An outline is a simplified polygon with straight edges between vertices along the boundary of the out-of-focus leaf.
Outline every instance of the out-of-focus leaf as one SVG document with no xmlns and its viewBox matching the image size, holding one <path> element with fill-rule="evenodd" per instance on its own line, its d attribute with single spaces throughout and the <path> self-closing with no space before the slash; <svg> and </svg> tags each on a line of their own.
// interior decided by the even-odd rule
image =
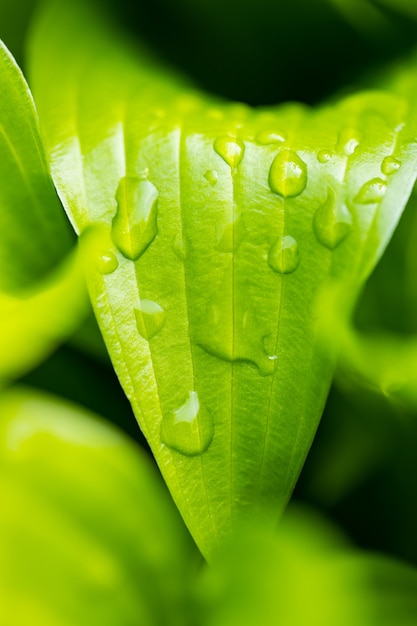
<svg viewBox="0 0 417 626">
<path fill-rule="evenodd" d="M 27 285 L 41 277 L 55 266 L 58 261 L 64 258 L 71 248 L 72 240 L 68 222 L 56 195 L 49 173 L 39 133 L 37 116 L 29 89 L 18 67 L 4 45 L 0 43 L 0 248 L 0 290 L 11 291 Z"/>
<path fill-rule="evenodd" d="M 255 526 L 249 526 L 247 532 L 236 539 L 216 555 L 213 566 L 205 574 L 199 592 L 199 612 L 202 617 L 199 624 L 206 626 L 228 626 L 233 623 L 242 626 L 269 626 L 273 624 L 289 624 L 293 626 L 334 626 L 413 626 L 417 619 L 417 571 L 392 560 L 359 552 L 343 545 L 335 539 L 328 540 L 329 527 L 313 517 L 292 513 L 283 519 L 278 537 L 268 536 Z"/>
<path fill-rule="evenodd" d="M 337 334 L 324 343 L 323 321 L 335 311 L 348 318 L 357 292 L 385 248 L 411 192 L 417 171 L 416 114 L 404 98 L 384 92 L 365 92 L 314 111 L 296 103 L 273 109 L 252 110 L 240 104 L 222 105 L 194 92 L 129 47 L 85 5 L 52 2 L 37 23 L 31 49 L 32 77 L 55 180 L 67 211 L 79 232 L 96 225 L 85 238 L 97 252 L 87 260 L 89 285 L 96 313 L 118 375 L 176 501 L 201 550 L 208 555 L 222 534 L 229 534 L 247 512 L 257 509 L 273 523 L 290 495 L 317 427 L 332 375 Z M 324 314 L 320 307 L 322 289 L 331 281 L 340 298 Z"/>
<path fill-rule="evenodd" d="M 154 469 L 136 446 L 114 429 L 81 410 L 50 397 L 23 390 L 12 390 L 0 398 L 0 590 L 1 622 L 10 626 L 40 624 L 47 626 L 79 626 L 97 624 L 105 626 L 176 625 L 185 624 L 183 599 L 188 586 L 187 562 L 191 563 L 194 548 L 169 496 Z"/>
<path fill-rule="evenodd" d="M 31 287 L 11 295 L 0 291 L 0 381 L 4 382 L 20 376 L 36 365 L 82 324 L 88 312 L 88 298 L 85 285 L 84 270 L 79 252 L 70 255 L 54 272 Z"/>
</svg>

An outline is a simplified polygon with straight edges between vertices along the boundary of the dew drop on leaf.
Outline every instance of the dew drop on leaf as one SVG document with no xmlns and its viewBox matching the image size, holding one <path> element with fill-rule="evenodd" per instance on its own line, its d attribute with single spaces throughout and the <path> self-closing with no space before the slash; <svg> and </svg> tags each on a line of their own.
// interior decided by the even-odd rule
<svg viewBox="0 0 417 626">
<path fill-rule="evenodd" d="M 269 174 L 269 185 L 272 191 L 284 197 L 295 197 L 302 193 L 306 186 L 307 180 L 307 166 L 299 156 L 293 151 L 289 149 L 283 149 L 277 155 L 272 163 Z"/>
<path fill-rule="evenodd" d="M 179 407 L 164 414 L 161 426 L 161 441 L 170 448 L 184 455 L 191 456 L 195 456 L 201 454 L 207 450 L 213 438 L 214 432 L 214 426 L 212 418 L 207 409 L 200 403 L 197 392 L 191 391 L 188 395 L 188 399 Z"/>
<path fill-rule="evenodd" d="M 333 155 L 332 151 L 326 150 L 322 150 L 318 152 L 317 157 L 318 161 L 323 164 L 327 163 L 328 162 L 332 159 Z"/>
<path fill-rule="evenodd" d="M 237 168 L 243 157 L 244 153 L 244 144 L 239 140 L 230 136 L 226 135 L 217 138 L 214 143 L 214 149 L 225 162 L 233 169 Z"/>
<path fill-rule="evenodd" d="M 204 175 L 204 176 L 209 183 L 213 186 L 214 186 L 217 184 L 218 180 L 218 174 L 216 170 L 208 170 Z"/>
<path fill-rule="evenodd" d="M 96 265 L 97 269 L 100 273 L 105 275 L 113 273 L 117 269 L 119 264 L 117 258 L 113 252 L 109 251 L 105 251 L 98 255 L 96 261 Z"/>
<path fill-rule="evenodd" d="M 160 331 L 164 325 L 166 316 L 165 312 L 159 304 L 150 300 L 142 299 L 139 307 L 134 310 L 138 332 L 143 337 L 148 340 L 155 336 Z"/>
<path fill-rule="evenodd" d="M 266 131 L 262 131 L 257 134 L 256 138 L 256 142 L 261 145 L 268 145 L 272 144 L 285 142 L 285 137 L 281 134 L 276 132 Z"/>
<path fill-rule="evenodd" d="M 388 156 L 383 159 L 381 166 L 381 172 L 387 176 L 388 176 L 394 173 L 400 169 L 401 165 L 400 161 L 398 161 L 395 157 L 391 156 Z"/>
<path fill-rule="evenodd" d="M 372 204 L 380 202 L 384 196 L 386 191 L 387 185 L 385 181 L 379 178 L 374 178 L 364 184 L 357 195 L 355 201 L 362 204 Z"/>
<path fill-rule="evenodd" d="M 281 237 L 274 243 L 269 252 L 268 257 L 268 262 L 271 268 L 276 272 L 283 274 L 288 274 L 293 272 L 297 269 L 300 260 L 299 255 L 298 245 L 296 241 L 293 237 L 287 235 L 282 237 Z"/>
<path fill-rule="evenodd" d="M 116 195 L 117 205 L 117 211 L 112 223 L 112 240 L 125 257 L 131 260 L 137 260 L 152 242 L 157 234 L 157 214 L 158 192 L 155 186 L 148 180 L 141 180 L 135 177 L 124 177 L 120 181 Z"/>
<path fill-rule="evenodd" d="M 319 243 L 331 250 L 334 250 L 345 239 L 352 229 L 352 216 L 347 207 L 343 204 L 337 204 L 335 194 L 333 190 L 329 188 L 328 196 L 324 204 L 319 207 L 315 213 L 313 220 L 313 227 L 315 235 Z"/>
<path fill-rule="evenodd" d="M 340 131 L 336 148 L 337 150 L 346 156 L 349 156 L 354 153 L 360 142 L 360 138 L 358 132 L 354 129 L 349 128 L 345 128 Z"/>
</svg>

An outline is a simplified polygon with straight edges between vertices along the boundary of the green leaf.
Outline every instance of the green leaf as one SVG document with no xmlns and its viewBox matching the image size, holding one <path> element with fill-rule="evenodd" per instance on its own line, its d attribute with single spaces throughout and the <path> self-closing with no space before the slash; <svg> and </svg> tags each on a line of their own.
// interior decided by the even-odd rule
<svg viewBox="0 0 417 626">
<path fill-rule="evenodd" d="M 40 139 L 37 116 L 29 89 L 18 67 L 4 45 L 0 42 L 0 204 L 0 289 L 10 291 L 27 286 L 53 268 L 71 249 L 72 239 L 67 220 L 58 199 L 50 178 L 43 147 Z"/>
<path fill-rule="evenodd" d="M 193 549 L 188 535 L 169 496 L 151 464 L 140 452 L 138 447 L 112 427 L 75 407 L 47 396 L 16 388 L 0 398 L 0 491 L 2 504 L 0 512 L 0 599 L 3 623 L 13 626 L 32 623 L 47 626 L 81 626 L 99 623 L 105 626 L 185 624 L 183 599 L 188 586 L 188 569 L 192 561 Z"/>
<path fill-rule="evenodd" d="M 416 113 L 402 97 L 385 92 L 363 92 L 315 110 L 295 103 L 256 111 L 239 104 L 218 103 L 195 91 L 121 40 L 110 26 L 100 23 L 100 15 L 83 5 L 51 3 L 38 21 L 31 47 L 33 85 L 57 187 L 74 224 L 97 251 L 89 260 L 88 283 L 95 310 L 116 370 L 176 502 L 199 547 L 209 556 L 216 543 L 254 509 L 274 523 L 290 496 L 318 424 L 332 376 L 338 336 L 324 342 L 321 300 L 330 282 L 339 291 L 343 318 L 350 314 L 357 292 L 386 246 L 410 194 L 417 172 Z"/>
<path fill-rule="evenodd" d="M 29 289 L 21 290 L 11 295 L 0 291 L 0 382 L 5 383 L 25 373 L 39 363 L 80 326 L 86 317 L 89 310 L 84 275 L 84 270 L 79 253 L 75 251 L 58 268 L 44 279 L 38 282 Z"/>
<path fill-rule="evenodd" d="M 292 511 L 284 517 L 278 536 L 269 536 L 258 526 L 250 525 L 247 532 L 236 538 L 218 552 L 211 568 L 206 570 L 199 584 L 197 612 L 202 617 L 198 623 L 202 626 L 226 626 L 230 624 L 266 626 L 273 624 L 290 624 L 294 626 L 332 626 L 336 623 L 341 626 L 412 626 L 417 620 L 417 570 L 390 559 L 360 552 L 344 544 L 331 526 L 310 513 Z"/>
</svg>

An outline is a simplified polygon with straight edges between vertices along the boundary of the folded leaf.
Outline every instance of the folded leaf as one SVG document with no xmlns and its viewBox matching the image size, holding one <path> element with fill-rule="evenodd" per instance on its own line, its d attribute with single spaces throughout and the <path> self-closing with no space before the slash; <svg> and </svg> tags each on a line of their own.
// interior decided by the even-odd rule
<svg viewBox="0 0 417 626">
<path fill-rule="evenodd" d="M 11 626 L 26 624 L 41 624 L 45 626 L 79 626 L 95 624 L 106 626 L 185 624 L 183 600 L 188 586 L 187 567 L 193 552 L 189 536 L 153 467 L 134 444 L 111 427 L 73 406 L 44 395 L 19 389 L 3 394 L 0 400 L 0 490 L 2 505 L 0 509 L 0 598 L 2 622 Z"/>
<path fill-rule="evenodd" d="M 0 289 L 10 291 L 27 285 L 41 277 L 69 252 L 72 242 L 72 238 L 67 219 L 58 199 L 50 177 L 39 133 L 38 122 L 31 94 L 21 72 L 5 46 L 0 42 L 0 231 Z"/>
<path fill-rule="evenodd" d="M 404 98 L 384 92 L 361 93 L 315 110 L 296 104 L 256 110 L 237 104 L 222 104 L 184 86 L 184 82 L 157 66 L 145 52 L 136 53 L 87 6 L 51 3 L 37 23 L 31 49 L 33 84 L 56 184 L 72 221 L 97 250 L 89 260 L 88 282 L 95 310 L 115 368 L 184 519 L 203 552 L 209 556 L 215 544 L 254 509 L 274 523 L 291 494 L 319 421 L 332 376 L 337 337 L 326 343 L 318 317 L 322 292 L 329 282 L 336 285 L 343 300 L 342 315 L 348 317 L 360 286 L 385 248 L 411 192 L 417 171 L 416 116 Z"/>
</svg>

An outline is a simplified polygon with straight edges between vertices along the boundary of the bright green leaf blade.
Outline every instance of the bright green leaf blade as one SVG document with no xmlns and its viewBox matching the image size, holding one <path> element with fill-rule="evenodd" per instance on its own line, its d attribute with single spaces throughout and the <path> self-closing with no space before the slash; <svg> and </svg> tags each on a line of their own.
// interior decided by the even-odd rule
<svg viewBox="0 0 417 626">
<path fill-rule="evenodd" d="M 67 220 L 57 197 L 50 178 L 43 147 L 40 140 L 37 117 L 28 87 L 18 67 L 4 45 L 0 43 L 0 214 L 0 290 L 12 290 L 24 286 L 39 278 L 54 266 L 70 249 L 72 240 Z"/>
<path fill-rule="evenodd" d="M 0 511 L 0 598 L 2 622 L 11 626 L 38 624 L 45 626 L 79 626 L 97 624 L 105 626 L 185 624 L 183 600 L 187 585 L 187 560 L 193 553 L 189 536 L 154 468 L 134 444 L 111 427 L 75 407 L 43 395 L 23 390 L 12 390 L 0 398 L 0 489 L 2 505 Z"/>
<path fill-rule="evenodd" d="M 52 3 L 38 22 L 31 45 L 33 83 L 56 182 L 71 218 L 80 232 L 93 223 L 102 225 L 88 234 L 98 252 L 89 260 L 89 285 L 95 310 L 116 369 L 178 506 L 201 549 L 208 555 L 222 534 L 229 534 L 246 512 L 257 510 L 274 522 L 290 496 L 318 424 L 331 378 L 337 337 L 326 343 L 316 316 L 323 286 L 333 281 L 343 294 L 343 316 L 348 317 L 358 290 L 386 246 L 414 185 L 417 165 L 415 114 L 403 98 L 383 92 L 362 93 L 314 111 L 297 104 L 254 111 L 243 105 L 221 105 L 190 91 L 127 46 L 86 7 Z"/>
<path fill-rule="evenodd" d="M 25 373 L 47 356 L 82 324 L 89 310 L 84 274 L 84 269 L 79 253 L 75 252 L 70 255 L 54 272 L 28 289 L 17 292 L 12 295 L 0 291 L 0 381 L 4 383 Z"/>
<path fill-rule="evenodd" d="M 336 622 L 340 626 L 413 626 L 417 619 L 417 571 L 410 567 L 382 557 L 359 552 L 343 545 L 336 536 L 329 540 L 333 529 L 314 516 L 292 512 L 284 521 L 277 537 L 267 535 L 256 525 L 248 526 L 248 531 L 218 552 L 211 568 L 207 570 L 200 584 L 198 609 L 200 626 L 227 626 L 234 624 L 241 626 L 264 626 L 287 624 L 294 626 L 333 626 Z"/>
</svg>

